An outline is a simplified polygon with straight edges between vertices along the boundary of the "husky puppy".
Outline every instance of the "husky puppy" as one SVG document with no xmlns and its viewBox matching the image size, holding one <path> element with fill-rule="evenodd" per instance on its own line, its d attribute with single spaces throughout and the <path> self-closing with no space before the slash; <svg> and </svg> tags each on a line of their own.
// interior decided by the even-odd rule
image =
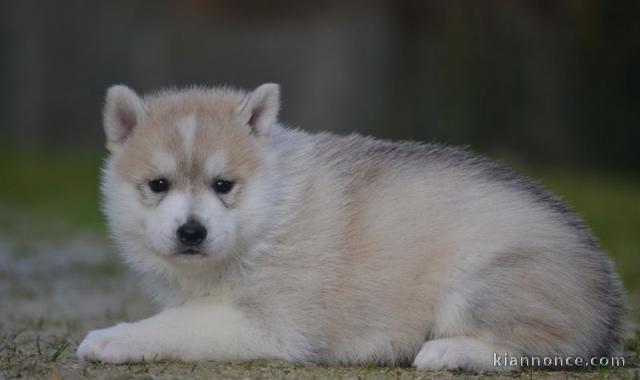
<svg viewBox="0 0 640 380">
<path fill-rule="evenodd" d="M 279 86 L 266 83 L 250 93 L 221 87 L 169 90 L 141 97 L 125 86 L 112 86 L 107 93 L 103 120 L 109 154 L 103 172 L 104 209 L 112 233 L 126 262 L 141 275 L 163 309 L 155 317 L 90 332 L 77 350 L 81 359 L 118 363 L 167 359 L 235 361 L 269 358 L 330 364 L 378 363 L 388 365 L 411 363 L 419 369 L 502 370 L 514 367 L 494 367 L 494 355 L 527 356 L 610 356 L 619 341 L 625 301 L 613 264 L 577 216 L 554 195 L 502 165 L 460 149 L 431 144 L 384 141 L 357 135 L 311 134 L 279 125 Z"/>
</svg>

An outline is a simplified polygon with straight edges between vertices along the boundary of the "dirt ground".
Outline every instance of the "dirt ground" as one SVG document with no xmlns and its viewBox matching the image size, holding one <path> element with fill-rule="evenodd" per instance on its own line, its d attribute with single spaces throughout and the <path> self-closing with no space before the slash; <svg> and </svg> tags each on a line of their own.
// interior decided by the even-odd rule
<svg viewBox="0 0 640 380">
<path fill-rule="evenodd" d="M 639 356 L 640 341 L 631 339 L 627 343 L 627 359 L 625 368 L 562 372 L 524 371 L 519 373 L 495 374 L 469 374 L 445 372 L 417 372 L 411 368 L 382 368 L 374 366 L 344 367 L 326 367 L 309 364 L 293 364 L 277 361 L 258 361 L 247 363 L 217 363 L 211 362 L 189 363 L 166 362 L 116 366 L 81 362 L 76 359 L 75 352 L 78 344 L 88 330 L 108 326 L 122 320 L 134 320 L 150 315 L 155 310 L 140 290 L 136 278 L 122 267 L 112 249 L 101 239 L 85 238 L 52 243 L 32 242 L 21 239 L 19 244 L 0 238 L 0 378 L 116 378 L 120 379 L 137 378 L 287 378 L 396 379 L 468 377 L 475 378 L 617 378 L 640 379 Z"/>
</svg>

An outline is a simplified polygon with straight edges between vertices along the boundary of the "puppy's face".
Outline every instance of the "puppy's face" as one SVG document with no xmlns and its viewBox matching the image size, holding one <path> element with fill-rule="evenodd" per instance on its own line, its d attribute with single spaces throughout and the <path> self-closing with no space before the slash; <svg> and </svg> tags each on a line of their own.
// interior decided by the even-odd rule
<svg viewBox="0 0 640 380">
<path fill-rule="evenodd" d="M 201 265 L 207 262 L 219 262 L 233 255 L 240 255 L 260 233 L 269 216 L 269 157 L 264 145 L 270 127 L 275 121 L 278 108 L 278 86 L 265 84 L 249 94 L 224 90 L 191 90 L 161 94 L 143 99 L 124 86 L 115 86 L 108 91 L 105 112 L 105 129 L 110 153 L 104 173 L 103 189 L 106 213 L 114 236 L 125 254 L 135 264 L 141 264 L 145 270 L 154 265 L 174 264 L 183 265 Z"/>
</svg>

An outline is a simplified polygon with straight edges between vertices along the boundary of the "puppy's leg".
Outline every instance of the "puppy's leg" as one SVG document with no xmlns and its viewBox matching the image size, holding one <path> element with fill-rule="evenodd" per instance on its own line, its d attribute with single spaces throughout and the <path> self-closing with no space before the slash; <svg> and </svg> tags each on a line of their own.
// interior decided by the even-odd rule
<svg viewBox="0 0 640 380">
<path fill-rule="evenodd" d="M 453 337 L 427 341 L 423 346 L 414 360 L 413 365 L 420 370 L 441 370 L 458 369 L 475 372 L 480 371 L 495 371 L 514 370 L 518 367 L 508 366 L 509 363 L 504 363 L 504 359 L 502 356 L 505 351 L 497 347 L 495 347 L 476 338 L 464 337 Z M 499 359 L 496 365 L 494 354 Z"/>
<path fill-rule="evenodd" d="M 259 358 L 274 358 L 291 359 L 283 348 L 277 344 L 276 340 L 251 321 L 240 311 L 230 305 L 191 305 L 166 310 L 152 317 L 133 323 L 122 323 L 109 328 L 91 331 L 80 345 L 77 352 L 80 359 L 117 363 L 136 362 L 144 360 L 150 361 L 163 359 L 194 360 L 206 359 L 221 360 L 247 360 Z"/>
</svg>

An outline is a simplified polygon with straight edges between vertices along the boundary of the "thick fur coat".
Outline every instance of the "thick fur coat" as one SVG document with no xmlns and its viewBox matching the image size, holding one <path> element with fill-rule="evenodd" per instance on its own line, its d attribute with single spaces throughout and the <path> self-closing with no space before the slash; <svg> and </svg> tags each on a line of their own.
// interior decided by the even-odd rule
<svg viewBox="0 0 640 380">
<path fill-rule="evenodd" d="M 357 135 L 310 134 L 278 125 L 279 87 L 268 83 L 249 93 L 225 88 L 198 88 L 164 91 L 141 98 L 125 86 L 114 86 L 108 91 L 105 109 L 105 129 L 110 153 L 105 165 L 102 189 L 109 226 L 125 260 L 142 276 L 164 310 L 147 319 L 90 332 L 77 351 L 81 358 L 116 363 L 166 359 L 191 360 L 246 360 L 268 358 L 334 364 L 373 362 L 388 365 L 410 363 L 421 369 L 501 370 L 492 366 L 494 354 L 592 357 L 612 354 L 618 345 L 625 302 L 615 268 L 576 214 L 554 195 L 502 165 L 460 149 L 430 144 L 384 141 Z M 206 232 L 206 238 L 187 250 L 178 229 L 193 220 Z"/>
</svg>

